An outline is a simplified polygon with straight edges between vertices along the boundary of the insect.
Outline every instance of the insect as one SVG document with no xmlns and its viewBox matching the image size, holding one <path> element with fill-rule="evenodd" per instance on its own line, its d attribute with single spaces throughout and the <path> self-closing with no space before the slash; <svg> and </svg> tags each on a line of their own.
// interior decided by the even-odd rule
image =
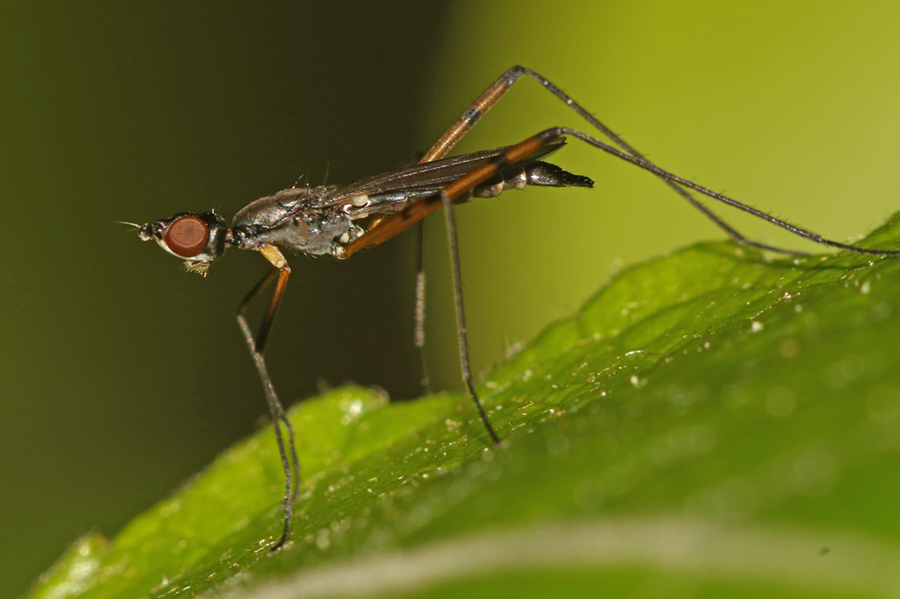
<svg viewBox="0 0 900 599">
<path fill-rule="evenodd" d="M 289 188 L 250 203 L 236 214 L 230 227 L 216 212 L 186 213 L 136 226 L 140 240 L 154 240 L 167 252 L 185 261 L 186 269 L 206 276 L 210 264 L 231 247 L 257 251 L 271 264 L 271 269 L 242 299 L 235 315 L 262 382 L 279 448 L 285 477 L 283 533 L 271 551 L 279 549 L 290 537 L 292 502 L 298 489 L 299 467 L 292 429 L 268 373 L 264 357 L 266 342 L 292 270 L 278 247 L 285 246 L 310 254 L 346 259 L 361 249 L 381 244 L 443 207 L 447 226 L 455 296 L 460 366 L 464 383 L 490 439 L 497 444 L 500 439 L 489 420 L 475 388 L 469 364 L 467 334 L 453 205 L 478 197 L 494 197 L 510 189 L 523 189 L 529 186 L 566 187 L 592 187 L 591 179 L 567 171 L 542 159 L 563 146 L 567 137 L 572 137 L 656 175 L 739 244 L 765 250 L 790 254 L 804 254 L 749 240 L 713 213 L 690 192 L 695 192 L 724 203 L 816 243 L 862 254 L 889 256 L 900 255 L 900 250 L 877 250 L 857 247 L 825 238 L 666 171 L 652 163 L 584 109 L 579 103 L 537 72 L 517 65 L 498 78 L 415 164 L 346 185 Z M 447 158 L 449 151 L 522 76 L 530 76 L 613 143 L 606 143 L 584 132 L 566 127 L 549 128 L 515 145 Z M 255 337 L 244 315 L 249 304 L 274 281 L 276 286 Z M 417 341 L 421 330 L 425 279 L 421 271 L 417 280 Z M 286 449 L 280 425 L 284 425 L 289 441 Z"/>
</svg>

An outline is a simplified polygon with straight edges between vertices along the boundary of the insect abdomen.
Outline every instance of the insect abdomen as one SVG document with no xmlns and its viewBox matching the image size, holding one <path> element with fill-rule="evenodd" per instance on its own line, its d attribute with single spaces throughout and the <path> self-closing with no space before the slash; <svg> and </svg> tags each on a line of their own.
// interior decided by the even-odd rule
<svg viewBox="0 0 900 599">
<path fill-rule="evenodd" d="M 580 187 L 589 188 L 593 187 L 593 180 L 587 177 L 571 173 L 554 164 L 537 161 L 514 166 L 493 177 L 473 190 L 473 196 L 488 198 L 495 197 L 510 189 L 523 189 L 528 185 L 551 187 Z"/>
</svg>

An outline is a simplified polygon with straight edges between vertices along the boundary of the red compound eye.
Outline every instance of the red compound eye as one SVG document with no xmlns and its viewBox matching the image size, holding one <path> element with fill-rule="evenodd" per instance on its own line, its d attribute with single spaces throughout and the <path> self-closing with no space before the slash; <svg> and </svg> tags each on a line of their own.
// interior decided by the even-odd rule
<svg viewBox="0 0 900 599">
<path fill-rule="evenodd" d="M 203 220 L 196 216 L 184 216 L 173 222 L 168 229 L 164 238 L 166 245 L 173 253 L 184 258 L 191 258 L 200 253 L 206 246 L 209 240 L 209 228 Z"/>
</svg>

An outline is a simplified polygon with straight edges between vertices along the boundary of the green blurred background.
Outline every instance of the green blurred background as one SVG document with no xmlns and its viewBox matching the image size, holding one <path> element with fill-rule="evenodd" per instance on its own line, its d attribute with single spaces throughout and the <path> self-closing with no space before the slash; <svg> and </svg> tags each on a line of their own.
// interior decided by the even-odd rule
<svg viewBox="0 0 900 599">
<path fill-rule="evenodd" d="M 517 62 L 546 74 L 660 165 L 841 240 L 866 232 L 900 207 L 900 112 L 900 6 L 895 3 L 540 2 L 380 3 L 4 3 L 0 29 L 0 199 L 4 212 L 2 267 L 2 416 L 0 420 L 0 597 L 20 594 L 74 537 L 93 528 L 110 535 L 259 423 L 265 404 L 232 316 L 237 301 L 266 269 L 260 257 L 233 251 L 205 280 L 183 273 L 177 261 L 136 238 L 116 220 L 144 221 L 212 206 L 229 216 L 250 200 L 291 185 L 295 180 L 343 182 L 396 167 L 430 143 L 495 77 Z M 574 142 L 553 160 L 598 182 L 596 190 L 509 193 L 458 209 L 474 368 L 481 372 L 555 316 L 573 310 L 619 266 L 720 233 L 652 178 Z M 418 357 L 412 345 L 414 241 L 408 234 L 344 263 L 293 257 L 294 277 L 267 354 L 276 384 L 287 403 L 311 395 L 319 384 L 378 384 L 399 400 L 420 394 Z M 511 144 L 549 125 L 583 125 L 535 83 L 523 80 L 459 148 L 460 152 Z M 451 301 L 440 218 L 428 223 L 430 367 L 437 389 L 458 388 Z M 734 218 L 742 230 L 766 241 L 804 247 L 760 223 Z"/>
</svg>

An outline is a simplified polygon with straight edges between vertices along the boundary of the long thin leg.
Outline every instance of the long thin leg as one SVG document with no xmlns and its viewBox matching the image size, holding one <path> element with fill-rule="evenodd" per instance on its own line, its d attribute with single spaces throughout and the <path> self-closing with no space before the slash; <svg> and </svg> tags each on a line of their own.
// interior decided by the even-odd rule
<svg viewBox="0 0 900 599">
<path fill-rule="evenodd" d="M 571 97 L 542 75 L 518 64 L 511 68 L 497 79 L 457 120 L 423 157 L 422 162 L 427 162 L 443 158 L 510 88 L 519 79 L 524 75 L 532 77 L 546 89 L 630 155 L 642 160 L 646 158 L 590 113 Z M 806 253 L 763 244 L 748 239 L 722 220 L 684 189 L 669 179 L 661 177 L 674 191 L 697 209 L 737 243 L 769 251 L 795 255 L 806 255 Z"/>
<path fill-rule="evenodd" d="M 278 398 L 268 372 L 263 353 L 265 341 L 284 293 L 290 272 L 285 263 L 282 268 L 274 267 L 252 288 L 239 304 L 236 315 L 237 320 L 257 369 L 261 380 L 269 409 L 285 475 L 284 520 L 282 537 L 269 551 L 276 551 L 289 539 L 294 496 L 296 497 L 299 485 L 300 474 L 293 429 L 282 405 Z M 253 299 L 277 277 L 278 281 L 271 301 L 255 340 L 244 314 L 246 309 Z M 285 447 L 280 425 L 283 422 L 288 432 L 289 444 L 291 455 L 289 460 Z"/>
<path fill-rule="evenodd" d="M 422 369 L 422 383 L 428 393 L 430 390 L 430 382 L 424 349 L 425 343 L 425 318 L 426 296 L 426 276 L 424 268 L 424 221 L 419 221 L 417 228 L 417 270 L 415 294 L 416 301 L 415 308 L 415 321 L 414 342 L 419 351 Z"/>
<path fill-rule="evenodd" d="M 464 309 L 462 283 L 456 226 L 451 197 L 443 190 L 440 195 L 446 218 L 455 296 L 460 363 L 463 378 L 468 391 L 476 406 L 481 419 L 495 445 L 501 442 L 489 420 L 475 388 L 469 362 L 467 332 Z"/>
<path fill-rule="evenodd" d="M 889 256 L 900 255 L 900 250 L 879 250 L 859 247 L 825 238 L 809 230 L 796 226 L 739 201 L 714 191 L 667 171 L 644 159 L 633 156 L 587 134 L 577 130 L 565 127 L 556 127 L 544 131 L 520 143 L 510 147 L 503 153 L 484 163 L 464 177 L 444 189 L 448 190 L 465 179 L 467 184 L 477 179 L 476 185 L 483 180 L 476 177 L 469 178 L 479 169 L 493 165 L 495 171 L 510 163 L 518 162 L 545 145 L 553 142 L 566 135 L 570 135 L 670 182 L 690 189 L 757 217 L 815 243 L 853 252 L 859 254 Z"/>
</svg>

